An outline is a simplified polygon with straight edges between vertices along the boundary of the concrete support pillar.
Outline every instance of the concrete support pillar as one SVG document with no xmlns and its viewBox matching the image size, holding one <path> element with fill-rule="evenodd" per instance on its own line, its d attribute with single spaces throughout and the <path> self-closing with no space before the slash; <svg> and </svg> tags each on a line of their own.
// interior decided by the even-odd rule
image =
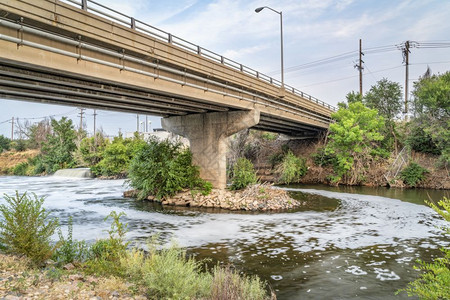
<svg viewBox="0 0 450 300">
<path fill-rule="evenodd" d="M 200 177 L 211 182 L 215 188 L 220 188 L 222 189 L 226 187 L 226 155 L 227 147 L 226 138 L 235 133 L 258 124 L 260 115 L 258 110 L 252 110 L 248 111 L 217 112 L 182 116 L 169 117 L 161 120 L 162 127 L 168 131 L 186 137 L 190 142 L 190 148 L 193 155 L 193 164 L 200 167 Z"/>
</svg>

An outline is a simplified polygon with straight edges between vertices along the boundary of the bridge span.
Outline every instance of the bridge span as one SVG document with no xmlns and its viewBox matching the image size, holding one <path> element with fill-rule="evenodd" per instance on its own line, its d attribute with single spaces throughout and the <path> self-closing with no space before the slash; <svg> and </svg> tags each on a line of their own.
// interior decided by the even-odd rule
<svg viewBox="0 0 450 300">
<path fill-rule="evenodd" d="M 200 166 L 202 177 L 213 182 L 216 187 L 225 187 L 225 138 L 242 129 L 251 128 L 282 133 L 293 136 L 311 137 L 328 128 L 331 114 L 335 108 L 290 86 L 282 86 L 280 82 L 243 65 L 142 22 L 90 0 L 68 0 L 64 2 L 56 0 L 0 0 L 0 98 L 77 106 L 163 116 L 162 123 L 164 128 L 186 137 L 190 140 L 194 163 Z"/>
</svg>

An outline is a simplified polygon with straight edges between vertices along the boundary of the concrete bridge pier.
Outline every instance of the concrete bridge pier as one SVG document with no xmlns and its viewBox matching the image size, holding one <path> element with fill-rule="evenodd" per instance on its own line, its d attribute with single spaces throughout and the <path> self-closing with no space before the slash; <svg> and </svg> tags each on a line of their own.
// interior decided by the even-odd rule
<svg viewBox="0 0 450 300">
<path fill-rule="evenodd" d="M 226 187 L 226 155 L 227 145 L 226 141 L 227 137 L 244 129 L 249 128 L 258 124 L 260 116 L 259 110 L 251 110 L 249 111 L 215 112 L 209 113 L 170 117 L 162 119 L 162 127 L 166 130 L 187 138 L 190 142 L 190 149 L 193 155 L 193 164 L 200 167 L 200 177 L 211 182 L 215 188 L 220 188 L 222 189 Z"/>
</svg>

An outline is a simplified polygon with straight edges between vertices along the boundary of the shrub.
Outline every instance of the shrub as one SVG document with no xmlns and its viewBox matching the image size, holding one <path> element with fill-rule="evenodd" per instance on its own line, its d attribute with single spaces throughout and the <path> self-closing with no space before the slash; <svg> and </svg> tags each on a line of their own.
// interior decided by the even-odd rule
<svg viewBox="0 0 450 300">
<path fill-rule="evenodd" d="M 411 162 L 407 167 L 401 171 L 400 176 L 404 183 L 412 187 L 415 187 L 417 183 L 418 183 L 424 179 L 428 170 L 422 167 L 416 163 L 415 162 Z"/>
<path fill-rule="evenodd" d="M 5 149 L 6 151 L 10 150 L 10 148 L 11 140 L 8 138 L 2 135 L 0 135 L 0 153 L 4 151 Z"/>
<path fill-rule="evenodd" d="M 279 180 L 281 183 L 288 184 L 294 182 L 298 182 L 302 176 L 306 174 L 307 170 L 306 163 L 305 159 L 300 158 L 295 156 L 290 150 L 284 158 L 277 171 L 281 175 Z"/>
<path fill-rule="evenodd" d="M 231 269 L 230 266 L 224 267 L 216 266 L 213 271 L 213 275 L 211 295 L 210 299 L 244 300 L 250 300 L 269 299 L 265 289 L 267 285 L 256 276 L 250 277 L 245 276 L 241 276 Z"/>
<path fill-rule="evenodd" d="M 181 143 L 174 144 L 167 140 L 161 141 L 154 138 L 141 147 L 131 161 L 129 171 L 129 185 L 139 191 L 138 198 L 143 199 L 149 195 L 154 195 L 158 200 L 171 196 L 180 191 L 187 188 L 207 194 L 210 192 L 212 185 L 208 183 L 200 178 L 198 167 L 192 165 L 192 155 L 189 149 L 184 149 Z"/>
<path fill-rule="evenodd" d="M 25 193 L 21 195 L 16 191 L 15 196 L 4 195 L 7 205 L 4 204 L 0 205 L 0 211 L 3 216 L 4 221 L 0 225 L 0 241 L 6 248 L 8 252 L 19 254 L 24 254 L 37 264 L 41 263 L 53 255 L 54 248 L 50 242 L 50 238 L 53 234 L 58 226 L 58 220 L 54 218 L 49 218 L 49 213 L 42 206 L 45 198 L 39 198 L 33 193 L 34 199 Z"/>
<path fill-rule="evenodd" d="M 120 260 L 121 267 L 124 271 L 126 276 L 138 285 L 142 286 L 146 289 L 148 294 L 153 295 L 158 299 L 247 299 L 249 300 L 268 299 L 266 291 L 266 284 L 257 277 L 251 277 L 241 276 L 229 268 L 215 267 L 212 274 L 201 271 L 202 267 L 202 261 L 196 261 L 191 257 L 186 257 L 186 251 L 173 244 L 168 248 L 157 250 L 159 248 L 154 238 L 148 246 L 149 251 L 146 255 L 142 250 L 134 249 L 128 252 Z"/>
<path fill-rule="evenodd" d="M 320 166 L 334 166 L 337 162 L 337 157 L 332 154 L 327 152 L 325 147 L 321 147 L 319 148 L 318 148 L 316 153 L 312 154 L 312 157 L 315 165 Z"/>
<path fill-rule="evenodd" d="M 22 162 L 13 167 L 12 172 L 13 175 L 19 176 L 23 176 L 27 175 L 28 170 L 30 166 L 29 166 L 28 162 Z"/>
<path fill-rule="evenodd" d="M 257 182 L 257 177 L 252 162 L 245 158 L 239 158 L 234 166 L 233 173 L 231 188 L 233 190 L 237 190 L 242 189 L 248 186 Z"/>
<path fill-rule="evenodd" d="M 145 263 L 143 274 L 143 279 L 146 287 L 160 298 L 179 299 L 198 299 L 205 298 L 209 293 L 211 285 L 211 274 L 201 272 L 202 263 L 191 257 L 186 258 L 186 251 L 174 245 L 168 248 L 157 251 L 155 245 L 149 247 L 149 255 Z"/>
<path fill-rule="evenodd" d="M 404 291 L 408 293 L 408 296 L 417 296 L 421 299 L 448 299 L 450 292 L 450 248 L 448 247 L 440 249 L 444 255 L 443 257 L 435 259 L 430 264 L 420 260 L 417 262 L 421 265 L 415 269 L 424 271 L 419 278 L 409 283 L 407 288 L 403 289 L 397 292 Z M 437 203 L 444 208 L 440 209 L 437 205 L 427 202 L 427 203 L 447 221 L 450 221 L 450 199 L 445 197 Z M 450 234 L 450 228 L 444 228 L 447 234 Z"/>
<path fill-rule="evenodd" d="M 438 155 L 442 154 L 440 150 L 437 146 L 433 139 L 432 135 L 424 130 L 423 126 L 416 125 L 412 127 L 410 134 L 407 136 L 406 143 L 413 150 L 418 152 L 427 153 Z"/>
</svg>

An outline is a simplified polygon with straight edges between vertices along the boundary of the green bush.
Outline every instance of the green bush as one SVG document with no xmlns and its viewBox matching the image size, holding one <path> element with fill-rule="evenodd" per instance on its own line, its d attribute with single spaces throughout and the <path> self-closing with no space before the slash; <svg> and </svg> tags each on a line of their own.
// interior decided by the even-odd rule
<svg viewBox="0 0 450 300">
<path fill-rule="evenodd" d="M 450 249 L 448 246 L 441 249 L 443 257 L 434 259 L 434 261 L 430 263 L 426 263 L 420 260 L 417 262 L 421 265 L 414 269 L 423 271 L 419 278 L 409 283 L 407 288 L 400 290 L 399 292 L 404 291 L 408 293 L 408 296 L 417 296 L 421 299 L 449 299 L 450 291 Z M 450 199 L 445 197 L 437 203 L 444 209 L 442 209 L 432 203 L 427 202 L 431 207 L 443 217 L 446 221 L 450 221 Z M 444 229 L 447 234 L 450 234 L 450 228 L 448 227 Z"/>
<path fill-rule="evenodd" d="M 337 157 L 332 154 L 327 152 L 325 147 L 321 147 L 319 148 L 318 148 L 316 153 L 312 154 L 312 157 L 315 165 L 320 166 L 334 166 L 337 162 Z"/>
<path fill-rule="evenodd" d="M 307 170 L 306 163 L 305 159 L 297 157 L 290 151 L 289 151 L 284 158 L 282 162 L 279 166 L 277 172 L 281 175 L 279 180 L 281 183 L 288 184 L 300 181 L 300 178 L 306 174 Z"/>
<path fill-rule="evenodd" d="M 432 135 L 424 130 L 423 126 L 413 126 L 409 134 L 406 139 L 406 144 L 413 150 L 418 152 L 434 154 L 435 155 L 441 155 L 441 150 L 437 146 L 433 139 Z"/>
<path fill-rule="evenodd" d="M 414 162 L 411 162 L 407 167 L 400 172 L 400 177 L 403 181 L 406 184 L 412 187 L 414 187 L 421 181 L 426 177 L 426 173 L 428 173 L 428 170 L 426 169 Z"/>
<path fill-rule="evenodd" d="M 0 135 L 0 153 L 4 151 L 5 149 L 6 151 L 10 150 L 10 148 L 11 140 L 8 138 L 2 135 Z"/>
<path fill-rule="evenodd" d="M 13 167 L 12 172 L 13 175 L 20 176 L 26 176 L 29 168 L 30 167 L 28 162 L 22 162 Z"/>
<path fill-rule="evenodd" d="M 253 166 L 252 162 L 245 158 L 239 158 L 234 166 L 233 171 L 232 181 L 231 188 L 233 190 L 237 190 L 246 188 L 249 185 L 257 183 L 257 176 Z"/>
<path fill-rule="evenodd" d="M 138 198 L 143 199 L 149 195 L 154 195 L 158 200 L 172 196 L 176 193 L 185 189 L 200 191 L 205 194 L 209 194 L 212 187 L 211 184 L 203 180 L 199 176 L 199 172 L 198 167 L 192 165 L 192 155 L 189 149 L 183 149 L 183 145 L 179 143 L 174 144 L 167 140 L 161 141 L 154 138 L 141 147 L 131 161 L 129 171 L 129 181 L 130 186 L 138 190 Z"/>
<path fill-rule="evenodd" d="M 4 195 L 7 205 L 4 204 L 0 205 L 0 211 L 3 216 L 4 221 L 0 223 L 0 243 L 4 245 L 9 253 L 23 254 L 30 258 L 34 263 L 39 264 L 52 256 L 55 247 L 51 245 L 50 238 L 53 234 L 58 226 L 58 220 L 54 218 L 49 218 L 49 213 L 42 206 L 45 198 L 39 198 L 33 193 L 34 199 L 25 193 L 21 195 L 16 191 L 15 196 Z"/>
</svg>

